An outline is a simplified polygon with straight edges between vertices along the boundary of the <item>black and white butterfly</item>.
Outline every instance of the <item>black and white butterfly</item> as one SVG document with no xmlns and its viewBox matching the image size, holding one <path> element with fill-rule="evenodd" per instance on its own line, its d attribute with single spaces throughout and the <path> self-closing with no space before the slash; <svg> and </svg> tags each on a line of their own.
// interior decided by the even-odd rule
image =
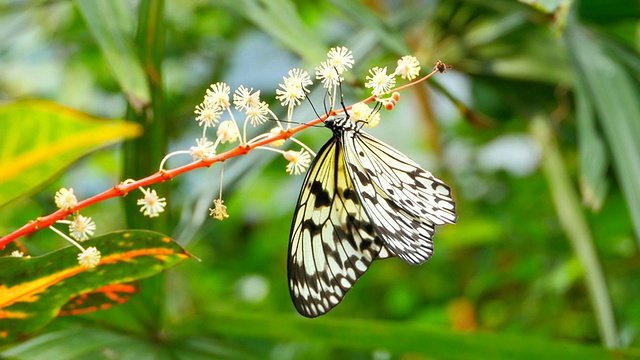
<svg viewBox="0 0 640 360">
<path fill-rule="evenodd" d="M 396 256 L 411 264 L 418 265 L 428 260 L 433 253 L 433 238 L 436 226 L 456 222 L 455 204 L 449 187 L 402 153 L 361 130 L 363 124 L 353 122 L 348 115 L 327 118 L 325 124 L 333 133 L 332 137 L 321 149 L 313 161 L 305 178 L 297 204 L 291 229 L 288 260 L 288 278 L 291 297 L 298 312 L 306 317 L 317 317 L 327 312 L 337 305 L 374 260 Z"/>
</svg>

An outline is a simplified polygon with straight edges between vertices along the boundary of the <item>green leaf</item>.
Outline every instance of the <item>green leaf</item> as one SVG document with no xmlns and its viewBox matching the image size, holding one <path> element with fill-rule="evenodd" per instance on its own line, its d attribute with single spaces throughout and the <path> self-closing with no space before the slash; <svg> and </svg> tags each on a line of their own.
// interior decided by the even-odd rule
<svg viewBox="0 0 640 360">
<path fill-rule="evenodd" d="M 13 102 L 0 108 L 0 180 L 0 207 L 14 199 L 32 192 L 84 155 L 97 148 L 120 140 L 134 137 L 140 134 L 141 128 L 136 124 L 114 120 L 106 121 L 72 109 L 48 101 L 34 100 Z"/>
<path fill-rule="evenodd" d="M 265 338 L 288 342 L 297 341 L 316 343 L 328 346 L 365 350 L 383 350 L 400 354 L 404 353 L 421 354 L 430 358 L 459 359 L 618 359 L 630 354 L 619 351 L 610 351 L 601 347 L 580 345 L 546 340 L 530 336 L 520 336 L 505 334 L 493 334 L 480 332 L 466 333 L 458 333 L 428 325 L 365 320 L 320 318 L 311 320 L 297 316 L 280 316 L 276 318 L 272 316 L 229 312 L 213 314 L 207 317 L 207 324 L 203 325 L 213 332 L 228 336 L 235 336 Z"/>
<path fill-rule="evenodd" d="M 75 247 L 68 247 L 39 257 L 29 258 L 4 257 L 0 259 L 0 300 L 0 344 L 7 343 L 20 339 L 44 326 L 59 314 L 60 310 L 69 300 L 82 294 L 87 294 L 111 284 L 121 284 L 152 276 L 176 265 L 188 257 L 188 253 L 178 244 L 163 234 L 147 231 L 118 231 L 82 243 L 85 248 L 95 246 L 102 254 L 100 263 L 95 269 L 86 269 L 78 264 L 77 257 L 79 250 Z"/>
<path fill-rule="evenodd" d="M 234 0 L 225 2 L 229 6 L 235 8 L 251 21 L 263 31 L 284 44 L 287 48 L 296 53 L 304 59 L 306 63 L 311 64 L 319 63 L 325 57 L 328 50 L 326 46 L 311 30 L 304 22 L 292 1 L 288 0 Z"/>
<path fill-rule="evenodd" d="M 637 238 L 640 242 L 640 173 L 640 120 L 640 102 L 640 90 L 637 84 L 633 82 L 634 76 L 639 74 L 630 73 L 618 62 L 614 60 L 602 45 L 607 40 L 580 26 L 570 26 L 565 33 L 565 39 L 578 72 L 578 80 L 582 83 L 598 116 L 599 124 L 603 131 L 611 152 L 615 171 L 621 184 L 635 229 Z"/>
<path fill-rule="evenodd" d="M 255 359 L 264 358 L 252 355 L 219 339 L 208 337 L 195 337 L 176 340 L 169 338 L 158 343 L 157 339 L 119 333 L 102 329 L 78 327 L 71 327 L 36 337 L 0 353 L 0 357 L 23 359 L 100 359 L 108 358 L 107 354 L 119 359 L 141 359 L 150 358 L 151 354 L 155 354 L 157 359 L 235 359 Z"/>
<path fill-rule="evenodd" d="M 130 4 L 125 1 L 110 1 L 76 0 L 75 4 L 84 19 L 87 26 L 94 37 L 112 71 L 114 76 L 124 93 L 128 96 L 129 102 L 135 109 L 139 111 L 150 103 L 151 95 L 144 69 L 134 50 L 133 43 L 133 30 L 132 25 L 135 21 L 131 14 Z"/>
<path fill-rule="evenodd" d="M 586 89 L 582 81 L 578 81 L 575 88 L 576 106 L 576 114 L 578 125 L 578 136 L 580 175 L 580 186 L 583 202 L 595 211 L 600 211 L 609 186 L 606 174 L 608 169 L 609 162 L 604 141 L 597 128 L 597 119 L 591 101 L 588 96 L 588 89 Z"/>
</svg>

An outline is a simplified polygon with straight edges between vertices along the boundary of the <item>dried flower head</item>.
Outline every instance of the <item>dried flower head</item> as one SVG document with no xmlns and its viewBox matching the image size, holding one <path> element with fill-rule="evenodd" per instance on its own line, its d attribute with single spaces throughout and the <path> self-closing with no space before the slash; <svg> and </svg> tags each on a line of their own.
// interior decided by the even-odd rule
<svg viewBox="0 0 640 360">
<path fill-rule="evenodd" d="M 223 220 L 224 218 L 228 218 L 229 216 L 226 211 L 227 207 L 224 205 L 224 201 L 220 198 L 213 200 L 214 207 L 209 209 L 210 211 L 210 216 L 211 216 L 215 219 L 219 220 Z"/>
</svg>

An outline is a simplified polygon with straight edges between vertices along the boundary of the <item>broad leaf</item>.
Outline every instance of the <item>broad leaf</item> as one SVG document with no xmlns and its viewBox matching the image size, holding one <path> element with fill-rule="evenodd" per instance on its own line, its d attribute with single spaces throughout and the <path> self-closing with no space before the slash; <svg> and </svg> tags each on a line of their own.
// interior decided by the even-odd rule
<svg viewBox="0 0 640 360">
<path fill-rule="evenodd" d="M 96 268 L 89 270 L 79 265 L 77 259 L 79 251 L 76 247 L 68 247 L 39 257 L 29 258 L 4 257 L 0 259 L 0 308 L 0 344 L 12 342 L 20 339 L 44 326 L 59 314 L 61 308 L 72 298 L 95 291 L 109 285 L 126 283 L 151 276 L 176 265 L 188 257 L 188 253 L 178 244 L 164 235 L 148 231 L 118 231 L 82 243 L 84 247 L 94 246 L 99 249 L 102 255 L 100 263 Z"/>
<path fill-rule="evenodd" d="M 87 153 L 99 147 L 121 140 L 134 137 L 140 134 L 141 129 L 138 125 L 122 121 L 100 119 L 49 101 L 30 100 L 10 103 L 0 108 L 0 181 L 0 207 L 12 200 L 30 193 Z"/>
</svg>

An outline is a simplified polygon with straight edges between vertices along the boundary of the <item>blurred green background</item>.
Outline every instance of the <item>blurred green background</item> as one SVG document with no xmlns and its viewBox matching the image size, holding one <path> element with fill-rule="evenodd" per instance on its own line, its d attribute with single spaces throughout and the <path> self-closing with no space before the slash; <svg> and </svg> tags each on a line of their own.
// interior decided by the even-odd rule
<svg viewBox="0 0 640 360">
<path fill-rule="evenodd" d="M 369 68 L 382 65 L 394 69 L 396 58 L 413 53 L 428 71 L 437 58 L 454 67 L 445 74 L 404 92 L 396 110 L 382 113 L 382 124 L 369 132 L 402 151 L 452 186 L 459 213 L 458 224 L 437 229 L 434 256 L 427 264 L 416 268 L 396 259 L 375 262 L 338 307 L 320 319 L 308 320 L 296 314 L 287 290 L 286 261 L 290 223 L 303 176 L 286 175 L 284 158 L 260 150 L 226 162 L 223 194 L 230 217 L 221 223 L 207 216 L 211 201 L 218 196 L 220 168 L 200 169 L 153 188 L 168 199 L 170 209 L 152 222 L 142 217 L 135 202 L 139 194 L 98 204 L 82 212 L 96 220 L 99 234 L 126 228 L 156 229 L 176 239 L 202 261 L 190 260 L 160 276 L 142 282 L 142 294 L 111 310 L 72 318 L 59 318 L 32 339 L 4 350 L 3 355 L 19 358 L 251 358 L 292 359 L 572 358 L 640 355 L 640 255 L 640 96 L 640 4 L 636 1 L 476 1 L 326 1 L 248 0 L 126 1 L 122 0 L 34 1 L 9 0 L 0 3 L 0 100 L 43 98 L 104 118 L 129 119 L 145 126 L 143 137 L 91 153 L 37 191 L 0 209 L 0 232 L 7 234 L 32 219 L 53 211 L 53 193 L 61 187 L 73 187 L 81 200 L 129 178 L 141 178 L 156 171 L 166 152 L 191 147 L 201 132 L 194 119 L 194 107 L 201 102 L 206 88 L 217 80 L 258 90 L 282 118 L 287 113 L 274 102 L 275 89 L 291 67 L 313 70 L 333 45 L 352 49 L 357 63 L 344 83 L 347 104 L 366 97 L 362 84 Z M 65 245 L 48 231 L 40 231 L 23 242 L 33 256 Z M 328 129 L 310 128 L 298 136 L 316 151 L 331 137 Z M 315 117 L 309 105 L 295 111 L 296 121 L 305 122 Z M 170 159 L 169 168 L 188 162 L 189 157 Z M 321 87 L 311 97 L 322 108 Z"/>
</svg>

